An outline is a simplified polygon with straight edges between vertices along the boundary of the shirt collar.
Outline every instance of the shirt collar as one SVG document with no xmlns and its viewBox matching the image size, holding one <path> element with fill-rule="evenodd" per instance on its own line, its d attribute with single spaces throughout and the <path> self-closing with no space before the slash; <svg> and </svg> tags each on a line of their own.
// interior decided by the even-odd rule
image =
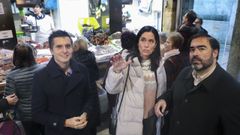
<svg viewBox="0 0 240 135">
<path fill-rule="evenodd" d="M 67 76 L 71 76 L 73 72 L 71 68 L 72 67 L 69 67 L 66 72 L 65 75 Z"/>
<path fill-rule="evenodd" d="M 60 75 L 65 74 L 58 64 L 55 62 L 54 58 L 51 58 L 51 59 L 48 64 L 47 66 L 49 71 L 49 74 L 53 77 L 59 76 Z M 70 62 L 70 67 L 67 72 L 71 74 L 70 75 L 74 72 L 80 72 L 79 66 L 78 65 L 75 61 L 71 59 Z"/>
<path fill-rule="evenodd" d="M 196 71 L 194 70 L 193 69 L 192 75 L 194 79 L 194 86 L 196 86 L 205 79 L 211 75 L 214 71 L 217 65 L 212 65 L 214 66 L 211 66 L 209 71 L 202 75 L 198 75 Z"/>
</svg>

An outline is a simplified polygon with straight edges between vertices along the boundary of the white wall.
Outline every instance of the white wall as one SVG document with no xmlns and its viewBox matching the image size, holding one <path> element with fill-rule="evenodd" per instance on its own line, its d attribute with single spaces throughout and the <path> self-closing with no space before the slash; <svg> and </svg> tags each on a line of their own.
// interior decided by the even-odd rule
<svg viewBox="0 0 240 135">
<path fill-rule="evenodd" d="M 124 9 L 123 7 L 123 12 L 126 11 L 128 11 L 130 13 L 132 21 L 131 23 L 127 23 L 126 26 L 128 29 L 133 30 L 137 29 L 138 30 L 142 28 L 143 26 L 148 25 L 152 26 L 160 30 L 161 28 L 161 19 L 162 4 L 162 0 L 152 0 L 153 2 L 153 4 L 151 6 L 152 10 L 154 7 L 154 11 L 150 12 L 149 14 L 143 13 L 142 14 L 139 10 L 139 0 L 133 0 L 133 3 L 130 5 L 125 5 Z M 160 15 L 158 17 L 155 11 L 156 9 L 157 8 Z M 154 5 L 154 4 L 158 4 L 159 5 Z"/>
<path fill-rule="evenodd" d="M 65 30 L 74 34 L 78 33 L 79 35 L 78 26 L 78 18 L 89 17 L 89 4 L 88 0 L 58 0 L 58 7 L 56 11 L 54 13 L 54 17 L 56 28 L 59 29 Z"/>
</svg>

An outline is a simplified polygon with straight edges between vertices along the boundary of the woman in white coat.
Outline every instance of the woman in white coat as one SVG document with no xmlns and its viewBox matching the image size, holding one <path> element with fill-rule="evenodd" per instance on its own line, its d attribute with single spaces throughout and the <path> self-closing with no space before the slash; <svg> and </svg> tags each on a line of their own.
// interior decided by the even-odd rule
<svg viewBox="0 0 240 135">
<path fill-rule="evenodd" d="M 118 120 L 117 124 L 116 135 L 143 135 L 143 120 L 153 115 L 153 109 L 155 102 L 156 97 L 162 94 L 166 89 L 166 85 L 163 83 L 160 84 L 161 80 L 165 74 L 164 69 L 161 65 L 159 68 L 160 56 L 160 49 L 159 36 L 157 31 L 154 27 L 150 26 L 145 26 L 137 33 L 137 43 L 134 47 L 133 51 L 126 57 L 130 56 L 130 60 L 122 57 L 127 55 L 123 52 L 121 55 L 117 55 L 113 57 L 111 61 L 112 65 L 109 70 L 107 78 L 105 87 L 107 91 L 111 94 L 115 94 L 119 93 L 118 107 L 123 94 L 124 85 L 126 80 L 127 80 L 125 92 L 120 109 L 118 116 Z M 128 66 L 129 68 L 129 75 L 127 79 L 127 76 Z"/>
</svg>

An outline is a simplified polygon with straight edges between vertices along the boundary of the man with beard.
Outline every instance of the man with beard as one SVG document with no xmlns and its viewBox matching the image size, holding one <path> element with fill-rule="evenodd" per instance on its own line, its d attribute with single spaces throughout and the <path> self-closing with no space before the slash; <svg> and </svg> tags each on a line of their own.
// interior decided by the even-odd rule
<svg viewBox="0 0 240 135">
<path fill-rule="evenodd" d="M 192 37 L 190 41 L 190 54 L 189 52 L 191 67 L 186 68 L 181 72 L 172 86 L 171 90 L 161 96 L 155 106 L 155 112 L 157 116 L 164 116 L 168 110 L 170 114 L 170 120 L 169 135 L 240 135 L 240 88 L 240 84 L 222 68 L 221 68 L 217 62 L 219 51 L 219 44 L 216 39 L 208 35 L 199 34 Z"/>
</svg>

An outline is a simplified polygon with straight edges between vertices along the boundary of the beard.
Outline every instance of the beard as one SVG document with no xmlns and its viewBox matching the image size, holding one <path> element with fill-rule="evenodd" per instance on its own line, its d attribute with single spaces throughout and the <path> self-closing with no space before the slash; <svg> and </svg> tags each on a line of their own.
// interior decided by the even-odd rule
<svg viewBox="0 0 240 135">
<path fill-rule="evenodd" d="M 212 54 L 211 57 L 208 59 L 204 60 L 196 56 L 193 57 L 190 62 L 193 69 L 197 71 L 197 72 L 206 70 L 208 68 L 214 63 L 214 59 Z"/>
</svg>

